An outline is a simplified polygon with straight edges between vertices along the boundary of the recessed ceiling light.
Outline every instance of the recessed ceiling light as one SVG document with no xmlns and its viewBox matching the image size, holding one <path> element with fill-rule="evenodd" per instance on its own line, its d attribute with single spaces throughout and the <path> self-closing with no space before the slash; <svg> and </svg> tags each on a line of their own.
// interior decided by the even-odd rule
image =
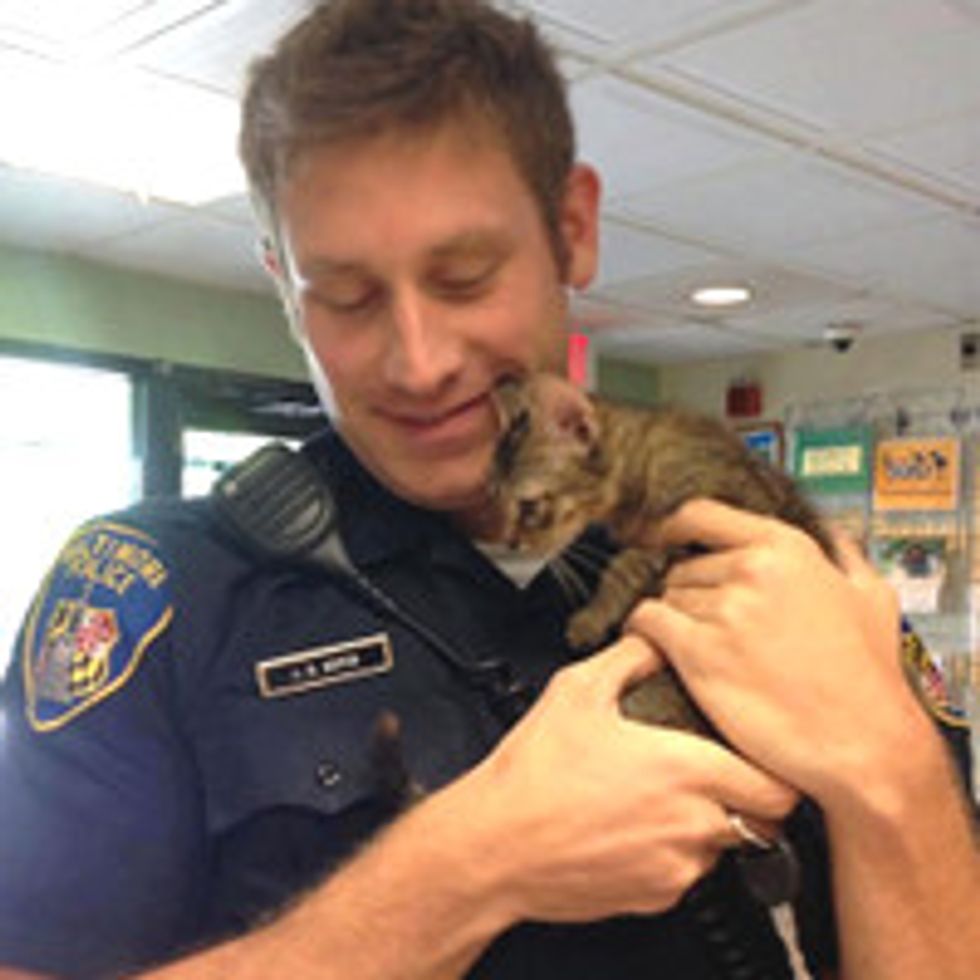
<svg viewBox="0 0 980 980">
<path fill-rule="evenodd" d="M 725 307 L 738 305 L 748 302 L 752 297 L 752 291 L 745 285 L 719 285 L 699 288 L 693 291 L 690 296 L 691 300 L 698 305 L 708 307 Z"/>
</svg>

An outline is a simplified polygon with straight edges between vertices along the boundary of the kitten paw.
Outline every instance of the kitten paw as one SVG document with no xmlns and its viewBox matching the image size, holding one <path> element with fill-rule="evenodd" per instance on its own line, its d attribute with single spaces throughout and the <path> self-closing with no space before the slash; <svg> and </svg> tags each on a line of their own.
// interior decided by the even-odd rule
<svg viewBox="0 0 980 980">
<path fill-rule="evenodd" d="M 575 650 L 584 650 L 598 646 L 607 633 L 607 626 L 597 617 L 593 615 L 586 609 L 572 616 L 567 625 L 565 634 L 567 642 Z"/>
</svg>

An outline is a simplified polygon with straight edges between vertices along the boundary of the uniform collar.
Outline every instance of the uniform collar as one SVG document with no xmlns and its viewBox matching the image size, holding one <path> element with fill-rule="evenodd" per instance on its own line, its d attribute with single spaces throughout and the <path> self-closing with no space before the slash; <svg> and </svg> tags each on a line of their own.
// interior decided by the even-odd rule
<svg viewBox="0 0 980 980">
<path fill-rule="evenodd" d="M 445 515 L 415 506 L 394 495 L 385 487 L 362 465 L 337 431 L 331 427 L 308 441 L 302 449 L 327 479 L 338 505 L 341 535 L 348 551 L 356 564 L 365 566 L 390 560 L 405 552 L 432 548 L 434 542 L 445 541 L 447 537 L 462 538 Z"/>
<path fill-rule="evenodd" d="M 356 565 L 364 568 L 385 563 L 409 552 L 424 553 L 429 562 L 465 570 L 487 585 L 505 585 L 508 591 L 521 592 L 443 513 L 420 508 L 398 497 L 381 484 L 360 462 L 336 430 L 330 427 L 306 442 L 302 449 L 326 477 L 338 504 L 341 535 L 348 553 Z M 615 549 L 604 528 L 591 526 L 569 550 L 577 547 L 591 555 L 587 562 L 591 569 L 577 564 L 577 574 L 585 581 L 591 581 Z"/>
</svg>

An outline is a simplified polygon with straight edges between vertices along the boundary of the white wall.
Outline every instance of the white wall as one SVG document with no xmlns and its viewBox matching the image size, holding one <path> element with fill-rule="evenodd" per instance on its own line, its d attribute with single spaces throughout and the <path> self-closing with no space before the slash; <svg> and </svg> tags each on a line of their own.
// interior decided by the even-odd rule
<svg viewBox="0 0 980 980">
<path fill-rule="evenodd" d="M 828 349 L 798 349 L 756 357 L 744 357 L 687 364 L 665 364 L 658 368 L 659 392 L 664 401 L 685 405 L 718 415 L 724 413 L 725 393 L 732 379 L 747 375 L 761 383 L 764 393 L 763 419 L 783 419 L 789 406 L 857 398 L 877 393 L 927 389 L 950 391 L 960 389 L 975 402 L 980 399 L 980 372 L 963 372 L 959 365 L 959 330 L 945 329 L 901 334 L 884 340 L 868 336 L 860 338 L 848 353 L 840 354 Z"/>
</svg>

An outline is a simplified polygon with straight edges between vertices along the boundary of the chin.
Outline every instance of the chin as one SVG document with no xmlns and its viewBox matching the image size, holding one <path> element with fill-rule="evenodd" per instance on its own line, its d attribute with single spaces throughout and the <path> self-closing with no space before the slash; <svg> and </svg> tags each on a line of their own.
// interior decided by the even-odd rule
<svg viewBox="0 0 980 980">
<path fill-rule="evenodd" d="M 436 467 L 415 470 L 411 473 L 393 474 L 387 482 L 395 493 L 416 505 L 432 510 L 452 512 L 477 508 L 487 501 L 487 467 L 460 467 L 458 472 L 452 472 L 450 468 L 443 466 L 441 471 Z"/>
<path fill-rule="evenodd" d="M 468 451 L 440 459 L 422 460 L 393 448 L 387 455 L 378 452 L 360 453 L 356 441 L 352 446 L 363 464 L 393 493 L 412 504 L 431 510 L 444 511 L 470 510 L 485 503 L 493 453 L 494 442 L 472 447 Z"/>
<path fill-rule="evenodd" d="M 431 480 L 422 485 L 412 487 L 404 486 L 395 491 L 404 498 L 417 505 L 430 510 L 449 512 L 470 511 L 487 503 L 488 498 L 485 484 L 482 480 L 477 484 L 457 485 L 449 483 L 435 486 Z"/>
</svg>

